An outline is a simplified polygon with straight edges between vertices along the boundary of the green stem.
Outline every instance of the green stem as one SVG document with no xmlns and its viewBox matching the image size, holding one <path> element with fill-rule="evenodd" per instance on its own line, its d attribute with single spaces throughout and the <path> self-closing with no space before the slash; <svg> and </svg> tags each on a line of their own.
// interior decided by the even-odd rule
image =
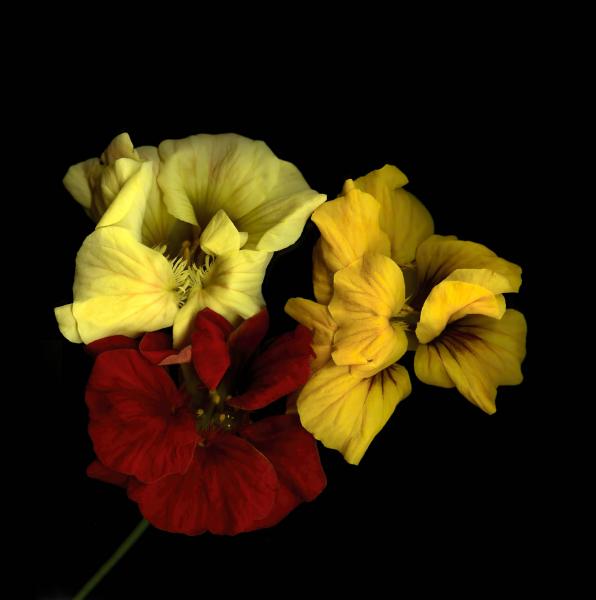
<svg viewBox="0 0 596 600">
<path fill-rule="evenodd" d="M 114 553 L 100 568 L 93 576 L 75 596 L 72 600 L 82 600 L 87 597 L 90 593 L 135 543 L 147 528 L 149 524 L 147 520 L 143 519 Z"/>
</svg>

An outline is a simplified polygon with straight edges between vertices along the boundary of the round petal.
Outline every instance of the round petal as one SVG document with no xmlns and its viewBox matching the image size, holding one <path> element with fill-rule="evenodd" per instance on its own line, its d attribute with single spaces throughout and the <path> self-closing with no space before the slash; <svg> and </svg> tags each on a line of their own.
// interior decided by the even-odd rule
<svg viewBox="0 0 596 600">
<path fill-rule="evenodd" d="M 200 310 L 210 308 L 235 326 L 243 319 L 247 319 L 261 310 L 265 303 L 261 291 L 261 287 L 265 272 L 272 255 L 245 249 L 222 256 L 217 257 L 201 287 L 197 286 L 191 292 L 185 304 L 177 314 L 174 324 L 174 346 L 178 348 L 187 343 L 192 323 Z"/>
<path fill-rule="evenodd" d="M 391 256 L 398 264 L 403 265 L 409 263 L 414 260 L 418 246 L 434 232 L 434 225 L 431 215 L 421 202 L 414 196 L 402 188 L 408 181 L 405 175 L 398 169 L 391 165 L 386 165 L 381 169 L 373 171 L 365 176 L 357 179 L 354 183 L 357 188 L 374 196 L 381 204 L 380 224 L 382 229 L 389 235 L 391 242 Z"/>
<path fill-rule="evenodd" d="M 233 134 L 217 135 L 200 134 L 180 140 L 168 140 L 159 145 L 162 166 L 158 181 L 164 195 L 164 201 L 171 214 L 188 223 L 205 227 L 218 210 L 223 209 L 240 231 L 249 233 L 246 248 L 271 252 L 288 246 L 298 238 L 309 215 L 326 198 L 310 189 L 296 168 L 292 164 L 279 160 L 264 143 Z"/>
<path fill-rule="evenodd" d="M 279 481 L 279 487 L 273 508 L 266 518 L 255 522 L 251 530 L 274 526 L 302 502 L 314 500 L 326 486 L 326 478 L 322 467 L 314 437 L 301 427 L 298 417 L 294 415 L 284 415 L 271 417 L 245 427 L 239 434 L 265 455 L 275 468 Z"/>
<path fill-rule="evenodd" d="M 98 458 L 108 468 L 146 482 L 155 481 L 169 474 L 185 472 L 188 467 L 199 439 L 195 430 L 194 418 L 190 412 L 179 410 L 185 400 L 163 368 L 150 364 L 136 350 L 118 350 L 102 353 L 96 360 L 87 386 L 86 399 L 90 414 L 89 431 Z"/>
<path fill-rule="evenodd" d="M 422 243 L 418 248 L 416 256 L 418 279 L 421 285 L 423 293 L 427 293 L 434 286 L 458 269 L 487 269 L 503 276 L 508 282 L 508 287 L 503 292 L 517 292 L 521 284 L 521 268 L 514 264 L 499 257 L 485 246 L 473 242 L 457 240 L 454 236 L 445 236 L 433 235 Z"/>
<path fill-rule="evenodd" d="M 240 395 L 227 399 L 228 404 L 246 410 L 256 410 L 264 407 L 301 387 L 308 379 L 311 373 L 310 362 L 312 355 L 311 347 L 312 335 L 307 328 L 299 325 L 295 331 L 281 335 L 253 360 L 248 370 L 248 389 Z"/>
<path fill-rule="evenodd" d="M 304 387 L 297 401 L 298 412 L 303 426 L 327 447 L 339 450 L 349 463 L 358 464 L 372 441 L 388 420 L 398 403 L 410 394 L 411 386 L 407 371 L 401 365 L 392 365 L 371 378 L 363 379 L 351 373 L 348 367 L 341 367 L 330 363 L 314 374 Z"/>
<path fill-rule="evenodd" d="M 236 436 L 223 434 L 205 447 L 198 447 L 189 469 L 183 474 L 170 476 L 148 485 L 136 485 L 132 487 L 131 497 L 138 502 L 143 516 L 156 527 L 171 532 L 195 535 L 208 531 L 217 534 L 233 535 L 250 529 L 254 522 L 268 516 L 274 504 L 279 484 L 275 469 L 269 460 L 248 442 Z"/>
<path fill-rule="evenodd" d="M 480 285 L 459 281 L 444 280 L 433 288 L 422 308 L 419 321 L 416 328 L 416 335 L 420 343 L 428 343 L 442 333 L 447 325 L 469 314 L 477 314 L 499 319 L 503 316 L 505 309 L 505 301 L 501 294 L 496 295 L 488 289 Z"/>
<path fill-rule="evenodd" d="M 86 343 L 112 335 L 125 335 L 134 338 L 144 332 L 155 331 L 172 325 L 178 309 L 177 283 L 168 260 L 161 254 L 144 246 L 136 240 L 130 232 L 119 227 L 108 227 L 98 229 L 86 238 L 77 256 L 72 312 L 82 341 Z"/>
<path fill-rule="evenodd" d="M 456 386 L 460 393 L 490 415 L 496 411 L 495 399 L 498 385 L 516 385 L 522 382 L 521 363 L 525 357 L 526 323 L 522 314 L 517 311 L 508 309 L 499 321 L 485 316 L 467 316 L 456 322 L 442 335 L 427 345 L 420 345 L 416 352 L 414 363 L 415 371 L 418 378 L 425 383 L 446 387 Z"/>
</svg>

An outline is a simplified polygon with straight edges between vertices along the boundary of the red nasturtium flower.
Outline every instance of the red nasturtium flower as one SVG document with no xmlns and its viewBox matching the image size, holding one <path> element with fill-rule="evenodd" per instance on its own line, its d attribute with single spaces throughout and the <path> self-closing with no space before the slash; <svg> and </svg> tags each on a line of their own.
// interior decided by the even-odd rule
<svg viewBox="0 0 596 600">
<path fill-rule="evenodd" d="M 311 332 L 302 326 L 279 337 L 261 352 L 257 350 L 268 328 L 267 312 L 262 311 L 235 329 L 220 315 L 206 308 L 197 317 L 191 347 L 173 351 L 164 333 L 147 333 L 139 342 L 119 335 L 94 342 L 88 348 L 97 358 L 87 387 L 86 398 L 90 414 L 89 432 L 98 458 L 87 470 L 91 477 L 126 487 L 130 498 L 137 502 L 144 517 L 159 529 L 193 535 L 208 531 L 219 534 L 232 534 L 275 525 L 301 502 L 313 500 L 326 485 L 314 438 L 302 428 L 296 415 L 283 415 L 268 417 L 252 423 L 248 412 L 265 406 L 304 385 L 309 374 Z M 179 363 L 184 382 L 179 388 L 172 379 L 167 365 Z"/>
</svg>

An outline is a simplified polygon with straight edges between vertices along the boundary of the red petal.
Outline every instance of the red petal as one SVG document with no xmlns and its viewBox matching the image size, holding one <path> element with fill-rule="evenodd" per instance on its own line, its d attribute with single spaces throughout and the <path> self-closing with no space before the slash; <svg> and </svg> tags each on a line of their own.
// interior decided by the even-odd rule
<svg viewBox="0 0 596 600">
<path fill-rule="evenodd" d="M 186 346 L 176 354 L 174 354 L 165 358 L 158 363 L 161 366 L 167 366 L 177 364 L 183 364 L 190 363 L 192 359 L 192 349 L 191 345 Z"/>
<path fill-rule="evenodd" d="M 252 317 L 246 320 L 237 328 L 232 333 L 229 337 L 229 341 L 230 353 L 232 354 L 234 365 L 241 366 L 253 355 L 266 334 L 269 326 L 268 310 L 264 309 Z"/>
<path fill-rule="evenodd" d="M 178 410 L 186 401 L 164 369 L 150 364 L 135 350 L 120 350 L 101 354 L 96 361 L 87 386 L 86 399 L 90 413 L 89 431 L 97 455 L 101 462 L 109 468 L 127 475 L 132 475 L 142 481 L 151 482 L 170 474 L 184 472 L 191 461 L 198 438 L 194 424 L 194 417 L 185 410 Z"/>
<path fill-rule="evenodd" d="M 227 339 L 233 328 L 231 324 L 223 317 L 210 309 L 204 309 L 198 313 L 195 323 L 195 331 L 192 335 L 192 356 L 195 369 L 202 382 L 212 390 L 216 388 L 230 365 L 231 360 L 228 348 Z"/>
<path fill-rule="evenodd" d="M 177 350 L 172 349 L 172 342 L 170 336 L 163 332 L 160 331 L 147 333 L 143 336 L 139 344 L 139 350 L 145 358 L 154 364 L 158 364 L 168 357 L 177 353 Z"/>
<path fill-rule="evenodd" d="M 128 476 L 108 468 L 99 461 L 95 459 L 87 468 L 87 475 L 92 478 L 122 487 L 126 487 L 130 478 Z"/>
<path fill-rule="evenodd" d="M 152 484 L 131 486 L 130 496 L 138 502 L 143 516 L 155 526 L 166 531 L 196 535 L 206 531 L 218 534 L 233 535 L 246 530 L 257 520 L 265 517 L 271 512 L 278 485 L 275 470 L 269 461 L 248 442 L 234 435 L 223 434 L 207 447 L 197 447 L 195 458 L 187 472 L 182 475 L 172 475 Z"/>
<path fill-rule="evenodd" d="M 104 352 L 112 350 L 125 349 L 136 349 L 138 344 L 138 340 L 125 336 L 117 335 L 103 338 L 95 341 L 85 346 L 85 350 L 90 354 L 95 357 Z"/>
<path fill-rule="evenodd" d="M 296 415 L 282 415 L 268 418 L 246 427 L 240 433 L 269 459 L 276 470 L 279 481 L 279 489 L 273 509 L 265 519 L 255 521 L 249 530 L 269 527 L 276 524 L 303 501 L 311 501 L 319 495 L 326 485 L 326 477 L 321 465 L 315 440 L 312 435 L 302 428 Z"/>
<path fill-rule="evenodd" d="M 262 353 L 255 358 L 250 367 L 249 380 L 249 388 L 245 393 L 227 400 L 232 405 L 245 410 L 253 410 L 261 408 L 290 393 L 306 383 L 311 373 L 310 362 L 313 355 L 311 349 L 312 333 L 305 327 L 300 325 L 292 332 L 286 333 L 278 338 Z"/>
</svg>

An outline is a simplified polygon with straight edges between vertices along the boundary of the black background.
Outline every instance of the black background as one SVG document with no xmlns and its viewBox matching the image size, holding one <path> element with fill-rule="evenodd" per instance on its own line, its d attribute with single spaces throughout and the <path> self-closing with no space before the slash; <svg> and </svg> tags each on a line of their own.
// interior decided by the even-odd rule
<svg viewBox="0 0 596 600">
<path fill-rule="evenodd" d="M 60 183 L 69 165 L 99 154 L 116 134 L 127 130 L 136 146 L 199 133 L 234 132 L 265 141 L 278 156 L 295 163 L 313 188 L 334 198 L 347 177 L 357 177 L 388 163 L 398 166 L 411 180 L 407 188 L 425 203 L 434 218 L 436 232 L 480 242 L 524 268 L 522 291 L 507 304 L 525 312 L 530 330 L 522 386 L 499 389 L 496 415 L 487 416 L 453 391 L 423 386 L 412 376 L 413 392 L 398 408 L 357 468 L 346 464 L 337 452 L 320 448 L 329 486 L 315 502 L 300 507 L 277 527 L 231 538 L 208 535 L 191 538 L 150 529 L 96 590 L 94 598 L 201 597 L 215 593 L 245 593 L 248 585 L 258 594 L 279 594 L 288 589 L 367 585 L 370 590 L 389 581 L 394 585 L 418 572 L 420 590 L 436 579 L 467 585 L 467 572 L 484 573 L 490 588 L 512 575 L 529 572 L 528 556 L 534 556 L 544 534 L 539 511 L 547 459 L 537 402 L 537 307 L 531 303 L 538 278 L 534 256 L 537 206 L 533 153 L 537 130 L 525 75 L 497 57 L 481 67 L 455 68 L 448 61 L 408 82 L 401 71 L 379 73 L 375 79 L 358 70 L 344 79 L 309 81 L 304 72 L 295 86 L 262 88 L 259 81 L 244 85 L 238 72 L 234 85 L 176 86 L 173 92 L 151 80 L 128 90 L 125 84 L 80 86 L 65 75 L 60 94 L 45 122 L 45 161 L 38 182 L 43 214 L 39 260 L 43 265 L 37 312 L 44 370 L 43 393 L 35 399 L 37 431 L 34 569 L 38 598 L 71 597 L 135 526 L 141 514 L 121 489 L 86 478 L 85 468 L 93 458 L 83 394 L 91 363 L 81 347 L 60 338 L 51 309 L 70 301 L 76 251 L 94 226 Z M 318 231 L 309 223 L 299 243 L 273 258 L 263 288 L 277 331 L 292 326 L 281 310 L 287 297 L 311 295 L 310 253 Z M 280 574 L 287 579 L 282 589 L 266 573 Z"/>
</svg>

